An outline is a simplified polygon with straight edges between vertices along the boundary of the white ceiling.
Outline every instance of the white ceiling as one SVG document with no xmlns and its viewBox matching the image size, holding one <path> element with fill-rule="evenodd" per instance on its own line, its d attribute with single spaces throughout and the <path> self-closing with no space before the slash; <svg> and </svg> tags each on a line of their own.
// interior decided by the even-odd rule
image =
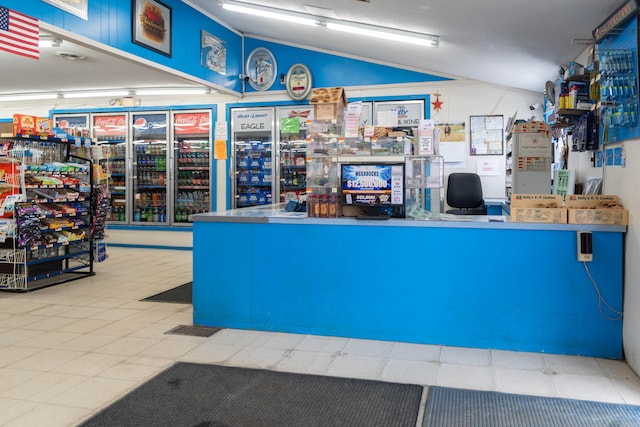
<svg viewBox="0 0 640 427">
<path fill-rule="evenodd" d="M 436 49 L 410 46 L 384 41 L 375 41 L 358 36 L 332 32 L 325 28 L 300 26 L 224 11 L 216 0 L 183 0 L 219 21 L 245 34 L 401 66 L 429 73 L 469 78 L 543 93 L 545 81 L 554 78 L 560 65 L 566 65 L 584 51 L 585 45 L 574 40 L 590 39 L 592 29 L 625 1 L 623 0 L 458 0 L 330 0 L 250 0 L 258 4 L 306 13 L 304 5 L 332 10 L 341 19 L 434 34 L 441 36 L 440 47 Z M 59 48 L 42 49 L 40 61 L 35 61 L 0 51 L 0 94 L 48 91 L 146 87 L 153 86 L 186 86 L 197 84 L 128 59 L 115 57 L 109 52 L 99 52 L 80 43 L 71 43 L 67 38 Z M 55 54 L 60 51 L 77 53 L 86 57 L 81 61 L 67 61 Z"/>
</svg>

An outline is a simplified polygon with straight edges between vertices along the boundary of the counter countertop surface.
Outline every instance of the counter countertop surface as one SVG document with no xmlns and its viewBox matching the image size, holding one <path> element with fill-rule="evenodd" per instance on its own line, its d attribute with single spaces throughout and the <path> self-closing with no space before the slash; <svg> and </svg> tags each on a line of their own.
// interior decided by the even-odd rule
<svg viewBox="0 0 640 427">
<path fill-rule="evenodd" d="M 224 211 L 195 214 L 191 216 L 193 222 L 240 223 L 304 224 L 315 225 L 350 226 L 356 225 L 361 226 L 417 227 L 428 228 L 476 228 L 499 229 L 534 230 L 555 230 L 562 231 L 581 230 L 611 232 L 626 232 L 627 227 L 620 225 L 566 224 L 554 224 L 511 222 L 507 216 L 488 215 L 484 216 L 461 216 L 442 214 L 436 219 L 391 218 L 386 220 L 368 219 L 358 219 L 350 217 L 328 218 L 308 218 L 305 212 L 288 212 L 284 209 L 286 204 L 270 205 L 236 209 Z"/>
</svg>

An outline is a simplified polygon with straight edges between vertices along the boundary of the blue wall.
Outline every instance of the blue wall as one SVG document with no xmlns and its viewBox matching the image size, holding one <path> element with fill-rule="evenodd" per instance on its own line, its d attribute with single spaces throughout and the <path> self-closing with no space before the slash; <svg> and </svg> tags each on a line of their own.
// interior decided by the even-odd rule
<svg viewBox="0 0 640 427">
<path fill-rule="evenodd" d="M 263 47 L 268 49 L 274 54 L 277 63 L 278 75 L 286 74 L 290 67 L 297 63 L 303 63 L 311 70 L 314 87 L 338 87 L 359 86 L 440 81 L 445 81 L 450 79 L 429 74 L 406 70 L 401 68 L 377 64 L 327 53 L 304 49 L 258 39 L 245 37 L 245 58 L 257 47 Z M 287 90 L 278 77 L 270 90 Z M 246 92 L 256 91 L 251 86 L 247 85 Z"/>
<path fill-rule="evenodd" d="M 241 84 L 238 77 L 242 69 L 242 37 L 195 10 L 181 1 L 173 0 L 163 0 L 172 9 L 173 32 L 172 45 L 172 57 L 168 57 L 132 42 L 132 0 L 89 0 L 88 21 L 38 0 L 2 0 L 3 6 L 37 18 L 44 22 L 104 44 L 185 73 L 237 92 L 241 92 Z M 227 56 L 226 75 L 222 75 L 208 69 L 200 64 L 200 39 L 202 29 L 226 42 Z"/>
<path fill-rule="evenodd" d="M 42 21 L 68 31 L 210 82 L 236 92 L 242 92 L 242 84 L 237 75 L 244 73 L 242 65 L 243 37 L 216 22 L 180 1 L 163 0 L 172 10 L 172 57 L 166 56 L 132 42 L 132 0 L 89 0 L 88 21 L 39 0 L 4 0 L 4 6 L 38 18 Z M 294 63 L 302 62 L 309 67 L 312 73 L 314 87 L 357 86 L 442 81 L 451 79 L 369 62 L 252 38 L 246 37 L 244 49 L 246 56 L 257 47 L 267 47 L 276 57 L 278 75 L 285 74 Z M 200 62 L 200 40 L 202 29 L 226 42 L 227 56 L 226 76 L 221 75 L 202 66 Z M 269 91 L 286 90 L 279 77 Z M 247 84 L 246 92 L 255 91 Z"/>
</svg>

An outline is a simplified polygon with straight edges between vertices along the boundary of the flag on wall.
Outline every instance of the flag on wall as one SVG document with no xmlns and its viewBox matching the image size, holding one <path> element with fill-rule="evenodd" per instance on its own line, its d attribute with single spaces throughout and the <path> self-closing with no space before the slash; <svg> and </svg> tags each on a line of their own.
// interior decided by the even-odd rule
<svg viewBox="0 0 640 427">
<path fill-rule="evenodd" d="M 39 59 L 39 20 L 0 6 L 0 50 L 12 53 L 34 59 Z"/>
</svg>

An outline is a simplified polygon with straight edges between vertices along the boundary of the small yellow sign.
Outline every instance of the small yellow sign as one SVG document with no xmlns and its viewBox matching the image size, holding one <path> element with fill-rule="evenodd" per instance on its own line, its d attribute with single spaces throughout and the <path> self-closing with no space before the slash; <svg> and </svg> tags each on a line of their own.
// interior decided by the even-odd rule
<svg viewBox="0 0 640 427">
<path fill-rule="evenodd" d="M 227 146 L 227 142 L 224 140 L 215 140 L 214 145 L 214 159 L 219 160 L 227 160 L 228 158 Z"/>
</svg>

